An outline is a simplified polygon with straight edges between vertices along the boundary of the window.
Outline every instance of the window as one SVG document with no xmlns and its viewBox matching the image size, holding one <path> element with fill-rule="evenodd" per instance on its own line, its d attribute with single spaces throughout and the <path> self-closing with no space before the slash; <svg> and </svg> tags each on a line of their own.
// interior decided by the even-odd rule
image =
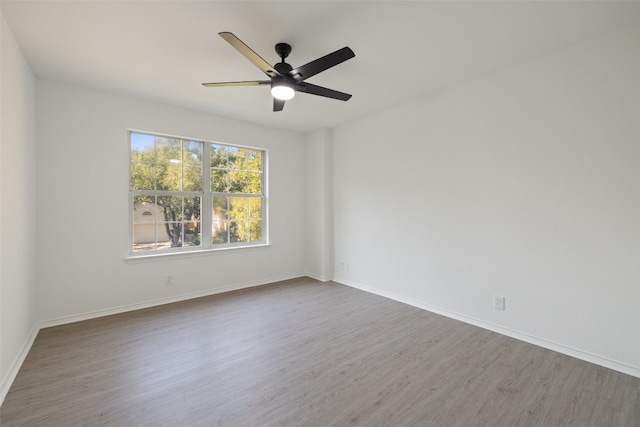
<svg viewBox="0 0 640 427">
<path fill-rule="evenodd" d="M 260 149 L 203 141 L 135 132 L 130 132 L 131 163 L 130 168 L 131 243 L 130 254 L 168 253 L 262 244 L 266 244 L 266 228 L 265 213 L 266 207 L 265 174 L 266 152 Z"/>
</svg>

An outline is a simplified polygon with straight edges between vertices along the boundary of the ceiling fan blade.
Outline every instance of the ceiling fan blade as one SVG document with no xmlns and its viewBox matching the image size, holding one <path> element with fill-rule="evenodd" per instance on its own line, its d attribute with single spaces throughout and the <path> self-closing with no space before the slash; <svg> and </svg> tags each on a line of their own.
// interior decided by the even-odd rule
<svg viewBox="0 0 640 427">
<path fill-rule="evenodd" d="M 238 38 L 230 32 L 220 32 L 219 35 L 262 71 L 270 77 L 281 75 L 267 62 Z"/>
<path fill-rule="evenodd" d="M 276 98 L 273 98 L 273 110 L 274 112 L 281 111 L 283 110 L 285 102 L 284 100 L 280 100 Z"/>
<path fill-rule="evenodd" d="M 262 81 L 246 81 L 226 82 L 204 83 L 201 85 L 208 87 L 225 87 L 246 86 L 250 86 L 267 85 L 271 83 L 271 80 L 266 80 Z"/>
<path fill-rule="evenodd" d="M 292 70 L 288 73 L 297 80 L 304 80 L 356 56 L 355 54 L 349 47 L 345 47 Z"/>
<path fill-rule="evenodd" d="M 305 82 L 301 82 L 303 83 L 298 83 L 295 87 L 296 90 L 300 92 L 316 95 L 330 98 L 345 101 L 349 100 L 353 95 L 322 87 Z"/>
</svg>

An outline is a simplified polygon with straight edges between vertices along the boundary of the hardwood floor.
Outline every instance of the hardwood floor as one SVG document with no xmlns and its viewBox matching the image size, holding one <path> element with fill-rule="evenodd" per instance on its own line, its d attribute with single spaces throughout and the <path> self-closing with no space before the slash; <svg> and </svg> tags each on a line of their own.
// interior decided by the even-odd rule
<svg viewBox="0 0 640 427">
<path fill-rule="evenodd" d="M 24 426 L 368 426 L 640 426 L 640 379 L 633 377 L 349 287 L 304 278 L 41 330 L 0 411 L 0 423 L 3 427 Z"/>
</svg>

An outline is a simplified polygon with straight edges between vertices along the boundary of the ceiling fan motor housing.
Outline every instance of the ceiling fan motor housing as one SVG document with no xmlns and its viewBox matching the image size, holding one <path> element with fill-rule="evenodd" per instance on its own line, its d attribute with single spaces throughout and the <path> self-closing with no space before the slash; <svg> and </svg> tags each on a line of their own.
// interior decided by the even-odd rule
<svg viewBox="0 0 640 427">
<path fill-rule="evenodd" d="M 274 69 L 280 73 L 280 74 L 284 75 L 288 73 L 292 70 L 292 66 L 287 63 L 283 62 L 281 62 L 274 65 Z"/>
</svg>

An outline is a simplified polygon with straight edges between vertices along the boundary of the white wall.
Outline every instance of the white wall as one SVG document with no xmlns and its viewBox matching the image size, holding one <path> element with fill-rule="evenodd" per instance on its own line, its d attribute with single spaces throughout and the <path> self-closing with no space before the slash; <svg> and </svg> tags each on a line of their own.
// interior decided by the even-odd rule
<svg viewBox="0 0 640 427">
<path fill-rule="evenodd" d="M 331 129 L 323 129 L 307 134 L 306 192 L 307 208 L 306 216 L 307 238 L 306 242 L 307 264 L 307 275 L 321 281 L 331 280 L 333 276 L 333 207 L 332 179 Z"/>
<path fill-rule="evenodd" d="M 640 26 L 634 26 L 483 78 L 334 130 L 335 262 L 349 264 L 349 271 L 336 268 L 336 280 L 398 299 L 640 376 Z M 506 311 L 491 308 L 494 293 L 506 296 Z"/>
<path fill-rule="evenodd" d="M 304 135 L 257 126 L 169 106 L 42 79 L 37 79 L 38 182 L 38 284 L 39 318 L 47 325 L 193 296 L 207 294 L 304 275 L 306 267 L 305 250 L 305 203 L 305 170 L 306 152 Z M 269 181 L 270 247 L 228 251 L 200 256 L 168 258 L 151 262 L 124 262 L 128 246 L 128 128 L 258 147 L 269 149 Z M 175 285 L 164 286 L 164 274 L 172 274 Z"/>
<path fill-rule="evenodd" d="M 35 123 L 35 80 L 32 72 L 4 18 L 0 15 L 1 46 L 0 97 L 0 261 L 0 401 L 1 404 L 37 332 L 36 324 L 35 231 L 36 203 L 35 192 L 36 188 L 35 151 L 36 144 Z"/>
</svg>

